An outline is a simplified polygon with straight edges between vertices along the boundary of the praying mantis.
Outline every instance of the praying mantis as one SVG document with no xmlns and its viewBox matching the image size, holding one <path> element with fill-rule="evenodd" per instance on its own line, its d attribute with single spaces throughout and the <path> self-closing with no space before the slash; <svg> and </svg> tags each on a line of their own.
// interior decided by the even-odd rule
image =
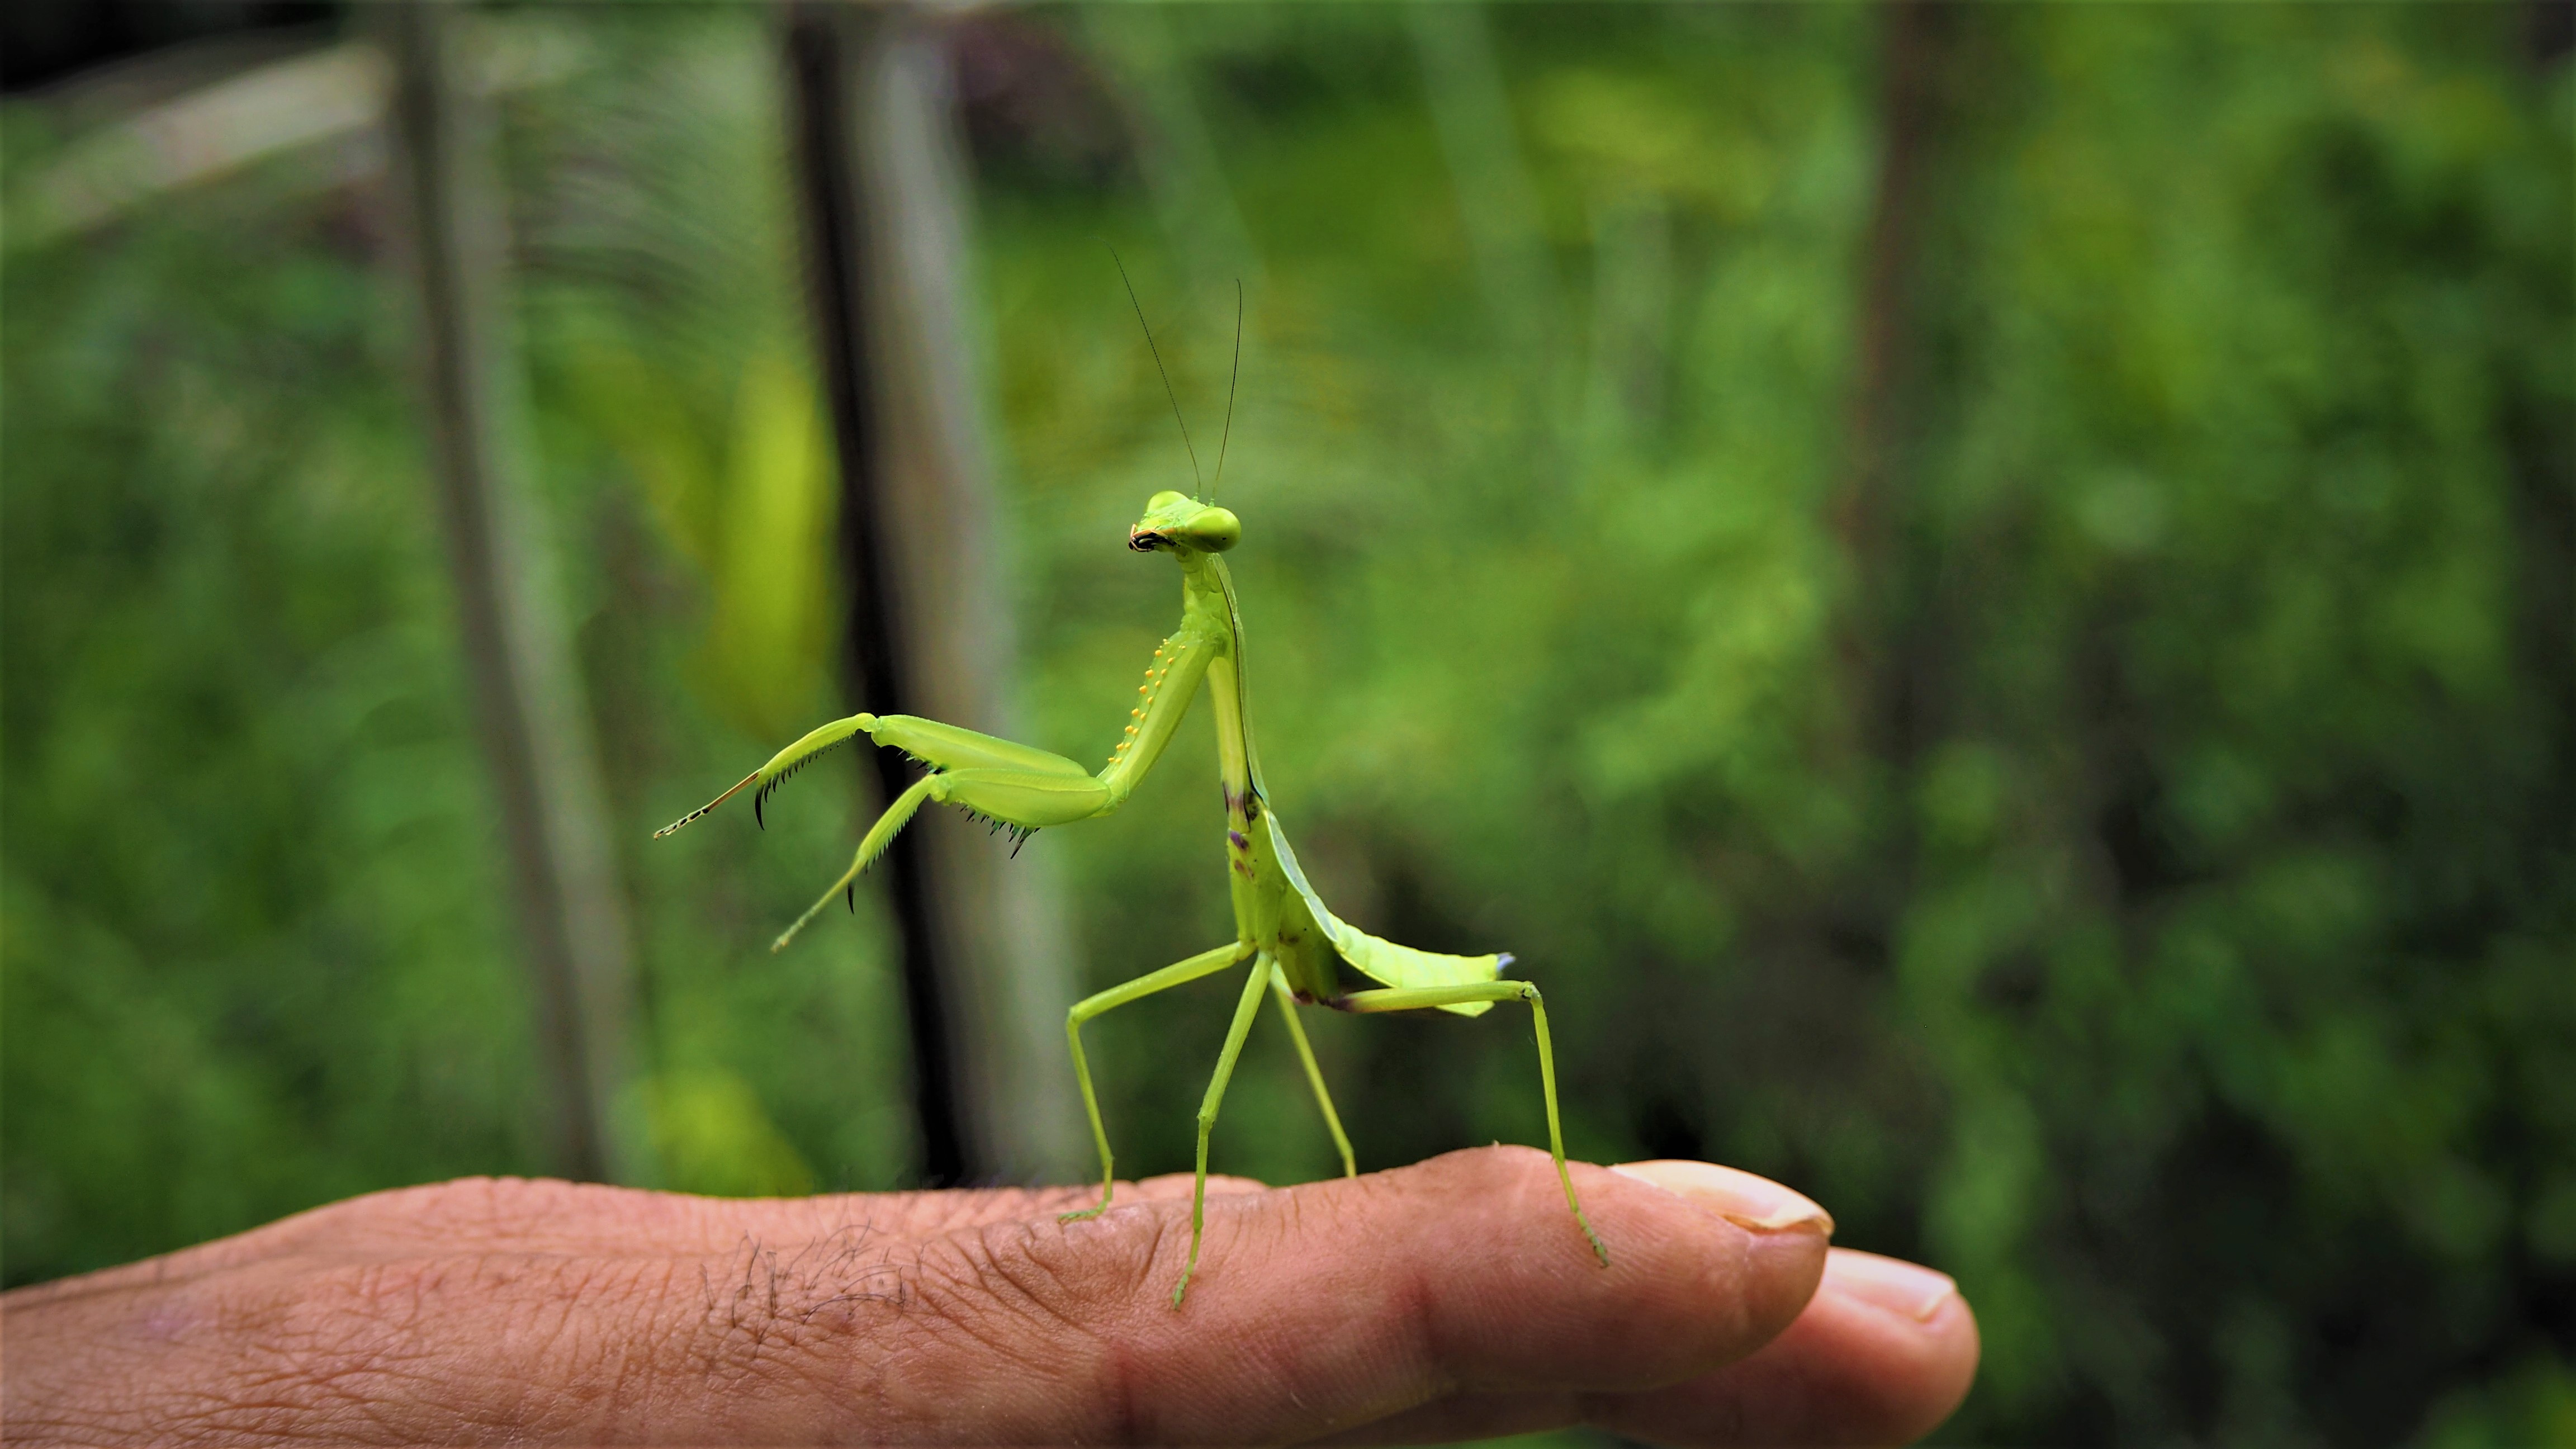
<svg viewBox="0 0 2576 1449">
<path fill-rule="evenodd" d="M 1096 1218 L 1112 1206 L 1114 1159 L 1082 1045 L 1083 1023 L 1149 995 L 1250 963 L 1240 996 L 1196 1120 L 1196 1162 L 1187 1256 L 1170 1301 L 1178 1309 L 1198 1265 L 1204 1226 L 1210 1137 L 1229 1079 L 1265 996 L 1274 997 L 1347 1175 L 1356 1176 L 1355 1158 L 1296 1010 L 1305 1004 L 1364 1014 L 1435 1008 L 1472 1018 L 1503 1001 L 1523 1001 L 1532 1012 L 1551 1157 L 1574 1219 L 1603 1268 L 1610 1254 L 1585 1215 L 1564 1155 L 1547 1018 L 1538 986 L 1500 976 L 1511 955 L 1458 956 L 1428 952 L 1381 939 L 1341 920 L 1322 902 L 1296 858 L 1264 782 L 1249 715 L 1242 616 L 1224 555 L 1242 541 L 1242 523 L 1233 511 L 1175 490 L 1152 495 L 1126 538 L 1129 550 L 1169 555 L 1183 582 L 1181 622 L 1153 653 L 1122 737 L 1097 773 L 1059 754 L 908 714 L 860 713 L 823 725 L 790 745 L 708 804 L 655 833 L 657 839 L 701 819 L 741 791 L 752 790 L 755 814 L 784 780 L 818 756 L 864 733 L 876 746 L 901 750 L 927 771 L 895 799 L 866 833 L 846 873 L 773 942 L 780 951 L 838 895 L 845 895 L 925 803 L 959 807 L 1021 835 L 1106 816 L 1121 808 L 1164 751 L 1204 681 L 1218 744 L 1235 939 L 1074 1003 L 1066 1017 L 1069 1051 L 1104 1173 L 1099 1203 L 1061 1216 L 1062 1222 Z M 1343 965 L 1378 985 L 1350 990 Z"/>
</svg>

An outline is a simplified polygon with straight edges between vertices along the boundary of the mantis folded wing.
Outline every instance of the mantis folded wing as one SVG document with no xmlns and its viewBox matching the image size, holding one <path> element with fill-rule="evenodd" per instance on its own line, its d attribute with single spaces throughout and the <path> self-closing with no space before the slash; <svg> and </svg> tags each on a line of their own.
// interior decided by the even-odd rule
<svg viewBox="0 0 2576 1449">
<path fill-rule="evenodd" d="M 1156 651 L 1122 739 L 1096 774 L 1059 755 L 939 722 L 903 715 L 856 714 L 812 731 L 711 802 L 656 834 L 667 836 L 750 787 L 756 818 L 770 793 L 813 758 L 863 733 L 877 745 L 901 750 L 927 769 L 869 829 L 846 872 L 772 946 L 782 950 L 835 896 L 844 895 L 925 802 L 954 805 L 1024 834 L 1112 813 L 1122 806 L 1167 745 L 1204 679 L 1215 716 L 1227 825 L 1227 853 L 1237 939 L 1080 1001 L 1068 1013 L 1067 1032 L 1078 1082 L 1104 1169 L 1101 1200 L 1066 1219 L 1096 1217 L 1112 1204 L 1115 1168 L 1079 1033 L 1083 1022 L 1164 989 L 1251 963 L 1198 1119 L 1190 1249 L 1171 1300 L 1179 1307 L 1200 1255 L 1210 1135 L 1232 1070 L 1265 995 L 1276 999 L 1346 1171 L 1355 1176 L 1354 1157 L 1294 1008 L 1304 1003 L 1361 1013 L 1435 1008 L 1474 1017 L 1501 1001 L 1524 1001 L 1533 1012 L 1551 1154 L 1574 1220 L 1604 1267 L 1609 1253 L 1586 1219 L 1564 1158 L 1546 1014 L 1536 985 L 1499 979 L 1509 955 L 1457 956 L 1423 951 L 1371 936 L 1332 914 L 1306 879 L 1264 788 L 1245 706 L 1242 630 L 1230 574 L 1220 554 L 1240 540 L 1240 522 L 1232 512 L 1173 491 L 1156 494 L 1129 535 L 1131 550 L 1170 553 L 1184 574 L 1182 624 Z M 1380 989 L 1345 990 L 1343 964 L 1380 984 Z"/>
</svg>

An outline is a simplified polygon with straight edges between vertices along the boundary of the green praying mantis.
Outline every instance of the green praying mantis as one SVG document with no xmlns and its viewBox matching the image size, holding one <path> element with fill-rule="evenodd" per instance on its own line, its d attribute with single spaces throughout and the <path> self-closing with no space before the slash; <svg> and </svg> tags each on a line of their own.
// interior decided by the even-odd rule
<svg viewBox="0 0 2576 1449">
<path fill-rule="evenodd" d="M 748 788 L 756 812 L 785 779 L 823 753 L 863 733 L 879 747 L 899 749 L 927 771 L 888 806 L 860 843 L 849 868 L 771 947 L 781 950 L 837 896 L 845 895 L 925 803 L 957 806 L 1021 835 L 1109 815 L 1121 808 L 1161 755 L 1205 682 L 1217 734 L 1235 939 L 1077 1002 L 1067 1016 L 1068 1047 L 1104 1173 L 1100 1201 L 1061 1220 L 1093 1219 L 1111 1207 L 1114 1159 L 1083 1050 L 1083 1023 L 1160 991 L 1251 963 L 1198 1116 L 1190 1246 L 1171 1303 L 1179 1308 L 1198 1264 L 1204 1221 L 1210 1137 L 1227 1085 L 1265 995 L 1274 996 L 1347 1176 L 1357 1176 L 1353 1152 L 1295 1008 L 1306 1004 L 1365 1014 L 1436 1008 L 1472 1018 L 1502 1001 L 1524 1001 L 1532 1011 L 1551 1156 L 1574 1220 L 1604 1268 L 1609 1253 L 1586 1217 L 1564 1157 L 1547 1018 L 1539 989 L 1529 981 L 1500 979 L 1511 955 L 1458 956 L 1418 950 L 1373 936 L 1333 915 L 1303 873 L 1264 783 L 1249 716 L 1242 616 L 1224 554 L 1240 543 L 1243 529 L 1234 511 L 1174 490 L 1154 493 L 1128 535 L 1129 550 L 1170 555 L 1183 575 L 1182 620 L 1154 652 L 1121 740 L 1097 773 L 1058 754 L 933 720 L 905 715 L 861 713 L 823 725 L 785 748 L 714 800 L 656 833 L 658 839 L 696 821 Z M 1349 990 L 1344 964 L 1378 986 Z"/>
</svg>

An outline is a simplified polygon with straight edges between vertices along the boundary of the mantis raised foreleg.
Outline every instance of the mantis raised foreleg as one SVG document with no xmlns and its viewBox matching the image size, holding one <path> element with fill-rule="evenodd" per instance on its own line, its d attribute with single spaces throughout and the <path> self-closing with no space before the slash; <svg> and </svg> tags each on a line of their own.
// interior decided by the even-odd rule
<svg viewBox="0 0 2576 1449">
<path fill-rule="evenodd" d="M 1227 819 L 1226 845 L 1236 940 L 1085 999 L 1068 1012 L 1067 1035 L 1081 1093 L 1102 1161 L 1102 1200 L 1066 1218 L 1091 1218 L 1108 1209 L 1115 1189 L 1113 1159 L 1081 1040 L 1083 1022 L 1165 989 L 1252 962 L 1198 1117 L 1190 1247 L 1172 1298 L 1179 1305 L 1199 1260 L 1210 1137 L 1229 1078 L 1265 994 L 1276 999 L 1347 1173 L 1355 1173 L 1354 1156 L 1294 1007 L 1308 1003 L 1364 1014 L 1430 1008 L 1474 1017 L 1500 1001 L 1525 1001 L 1533 1010 L 1551 1155 L 1577 1225 L 1604 1267 L 1609 1254 L 1584 1213 L 1564 1156 L 1547 1019 L 1535 985 L 1499 979 L 1508 955 L 1464 957 L 1422 951 L 1374 937 L 1334 917 L 1308 882 L 1269 803 L 1247 714 L 1242 629 L 1231 578 L 1221 554 L 1240 541 L 1240 521 L 1229 511 L 1173 491 L 1155 495 L 1128 536 L 1131 550 L 1169 553 L 1182 568 L 1182 624 L 1154 653 L 1124 735 L 1096 774 L 1062 756 L 934 721 L 899 715 L 856 715 L 822 727 L 786 749 L 715 801 L 660 833 L 689 824 L 745 788 L 753 789 L 755 815 L 771 791 L 814 757 L 862 733 L 881 746 L 902 749 L 928 771 L 891 803 L 864 837 L 846 873 L 775 942 L 781 949 L 835 896 L 844 895 L 924 803 L 952 804 L 1024 833 L 1113 813 L 1166 747 L 1204 678 L 1214 714 Z M 1377 989 L 1347 990 L 1346 970 L 1380 983 Z"/>
</svg>

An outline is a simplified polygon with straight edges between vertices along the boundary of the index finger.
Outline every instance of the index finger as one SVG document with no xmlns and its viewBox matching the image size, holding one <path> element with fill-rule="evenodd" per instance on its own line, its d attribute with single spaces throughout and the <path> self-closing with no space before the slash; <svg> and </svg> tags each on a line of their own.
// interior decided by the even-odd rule
<svg viewBox="0 0 2576 1449">
<path fill-rule="evenodd" d="M 142 1291 L 49 1306 L 54 1373 L 12 1374 L 13 1425 L 42 1420 L 42 1380 L 107 1374 L 137 1388 L 89 1437 L 153 1438 L 181 1425 L 253 1440 L 695 1442 L 874 1440 L 978 1442 L 1239 1442 L 1313 1438 L 1463 1392 L 1516 1389 L 1628 1392 L 1686 1381 L 1749 1354 L 1787 1325 L 1814 1292 L 1826 1250 L 1822 1213 L 1780 1188 L 1794 1211 L 1720 1215 L 1650 1182 L 1582 1166 L 1577 1179 L 1613 1259 L 1601 1268 L 1569 1216 L 1546 1154 L 1497 1147 L 1372 1176 L 1211 1200 L 1200 1272 L 1182 1309 L 1168 1298 L 1189 1238 L 1187 1202 L 1145 1197 L 1091 1222 L 1059 1223 L 1050 1212 L 907 1241 L 893 1235 L 788 1253 L 583 1251 L 578 1245 L 404 1242 L 387 1252 L 266 1259 Z"/>
<path fill-rule="evenodd" d="M 1211 1201 L 1200 1271 L 1182 1308 L 1169 1301 L 1189 1236 L 1186 1203 L 1147 1201 L 1071 1225 L 1048 1218 L 982 1225 L 877 1264 L 865 1288 L 819 1304 L 794 1297 L 716 1334 L 690 1301 L 614 1307 L 588 1340 L 661 1344 L 646 1372 L 655 1431 L 676 1437 L 881 1438 L 999 1442 L 1231 1442 L 1293 1440 L 1343 1429 L 1463 1391 L 1506 1388 L 1632 1391 L 1685 1381 L 1754 1352 L 1793 1320 L 1816 1288 L 1826 1252 L 1825 1218 L 1808 1203 L 1798 1212 L 1728 1219 L 1647 1181 L 1578 1166 L 1579 1186 L 1613 1257 L 1603 1269 L 1571 1220 L 1546 1154 L 1498 1147 L 1460 1153 L 1387 1173 Z M 637 1365 L 624 1359 L 566 1367 L 578 1378 L 635 1385 Z M 576 1435 L 633 1430 L 632 1421 L 562 1425 Z M 524 1383 L 532 1366 L 506 1368 Z"/>
</svg>

